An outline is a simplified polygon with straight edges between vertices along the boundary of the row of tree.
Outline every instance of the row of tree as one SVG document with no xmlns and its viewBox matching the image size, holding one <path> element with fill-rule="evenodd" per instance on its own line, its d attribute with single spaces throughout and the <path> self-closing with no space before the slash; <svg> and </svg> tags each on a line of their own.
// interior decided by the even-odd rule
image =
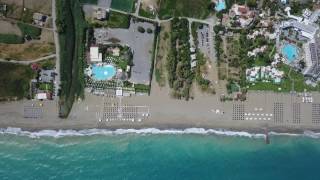
<svg viewBox="0 0 320 180">
<path fill-rule="evenodd" d="M 181 98 L 189 99 L 189 93 L 192 82 L 194 75 L 191 69 L 190 60 L 190 52 L 189 35 L 188 28 L 189 24 L 187 19 L 180 19 L 176 18 L 172 20 L 171 45 L 171 50 L 168 56 L 167 61 L 167 66 L 169 86 L 173 89 L 173 97 L 180 99 Z"/>
<path fill-rule="evenodd" d="M 84 79 L 84 65 L 85 67 L 84 55 L 85 33 L 86 24 L 82 10 L 80 4 L 78 0 L 70 0 L 66 1 L 56 1 L 57 11 L 57 19 L 56 21 L 59 34 L 60 54 L 60 71 L 61 77 L 60 102 L 59 117 L 66 118 L 71 110 L 74 100 L 79 97 L 84 97 L 84 88 L 85 84 Z"/>
</svg>

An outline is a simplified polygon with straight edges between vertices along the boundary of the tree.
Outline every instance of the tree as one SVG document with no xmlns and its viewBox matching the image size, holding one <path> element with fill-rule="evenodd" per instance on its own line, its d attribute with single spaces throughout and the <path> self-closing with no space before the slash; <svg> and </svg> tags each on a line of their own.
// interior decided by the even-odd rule
<svg viewBox="0 0 320 180">
<path fill-rule="evenodd" d="M 153 30 L 149 28 L 147 30 L 148 35 L 149 34 L 153 33 Z"/>
<path fill-rule="evenodd" d="M 256 0 L 246 0 L 247 6 L 251 7 L 252 8 L 256 7 L 257 5 L 257 4 Z"/>
<path fill-rule="evenodd" d="M 145 29 L 143 27 L 139 26 L 138 27 L 138 31 L 141 33 L 145 33 Z"/>
</svg>

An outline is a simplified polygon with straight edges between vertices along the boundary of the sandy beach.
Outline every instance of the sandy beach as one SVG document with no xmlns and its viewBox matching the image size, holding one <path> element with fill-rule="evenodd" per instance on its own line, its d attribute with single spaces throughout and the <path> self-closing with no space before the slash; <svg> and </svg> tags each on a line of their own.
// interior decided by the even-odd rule
<svg viewBox="0 0 320 180">
<path fill-rule="evenodd" d="M 302 103 L 301 98 L 297 95 L 266 92 L 249 92 L 247 101 L 243 102 L 220 102 L 218 95 L 197 94 L 193 101 L 177 100 L 170 98 L 168 88 L 161 89 L 154 85 L 150 96 L 138 96 L 123 98 L 121 101 L 126 104 L 144 106 L 148 107 L 150 116 L 146 119 L 140 122 L 116 121 L 99 121 L 99 114 L 102 111 L 104 103 L 109 97 L 97 96 L 87 93 L 85 100 L 75 102 L 72 111 L 67 119 L 58 119 L 57 102 L 53 101 L 44 101 L 41 108 L 39 105 L 41 102 L 25 100 L 21 101 L 0 103 L 0 128 L 15 127 L 30 131 L 36 131 L 46 129 L 58 130 L 63 129 L 71 129 L 75 130 L 96 128 L 107 129 L 140 129 L 144 128 L 175 129 L 197 128 L 212 129 L 241 130 L 252 132 L 264 132 L 267 127 L 269 131 L 288 132 L 301 132 L 305 130 L 316 130 L 320 129 L 320 122 L 316 121 L 312 114 L 313 104 L 320 103 L 320 97 L 319 93 L 312 93 L 314 103 Z M 24 108 L 31 105 L 40 107 L 43 112 L 42 118 L 34 119 L 28 118 L 24 118 Z M 274 114 L 270 120 L 263 120 L 263 118 L 253 118 L 250 120 L 244 119 L 243 114 L 253 114 L 259 108 L 261 116 L 264 114 Z M 275 103 L 283 103 L 283 108 L 282 113 L 283 121 L 277 120 Z M 238 116 L 243 118 L 238 121 L 235 108 L 239 106 L 245 107 L 243 112 Z M 293 104 L 299 104 L 299 116 L 298 120 L 293 114 L 297 114 L 295 109 L 291 108 Z M 257 111 L 256 115 L 259 115 Z"/>
</svg>

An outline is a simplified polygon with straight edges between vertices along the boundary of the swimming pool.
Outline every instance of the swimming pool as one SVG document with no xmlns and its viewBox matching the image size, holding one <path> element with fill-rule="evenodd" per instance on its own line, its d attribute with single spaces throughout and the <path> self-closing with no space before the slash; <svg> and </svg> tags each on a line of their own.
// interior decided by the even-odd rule
<svg viewBox="0 0 320 180">
<path fill-rule="evenodd" d="M 116 68 L 115 70 L 114 66 L 110 65 L 104 65 L 100 66 L 96 65 L 93 65 L 92 68 L 92 74 L 94 79 L 97 80 L 108 80 L 112 79 L 112 78 L 116 73 Z"/>
<path fill-rule="evenodd" d="M 218 0 L 216 3 L 216 5 L 215 10 L 219 12 L 220 11 L 226 9 L 226 4 L 224 0 Z"/>
<path fill-rule="evenodd" d="M 295 45 L 291 44 L 285 44 L 282 48 L 282 53 L 285 57 L 289 63 L 290 63 L 297 59 L 298 55 L 298 49 Z"/>
</svg>

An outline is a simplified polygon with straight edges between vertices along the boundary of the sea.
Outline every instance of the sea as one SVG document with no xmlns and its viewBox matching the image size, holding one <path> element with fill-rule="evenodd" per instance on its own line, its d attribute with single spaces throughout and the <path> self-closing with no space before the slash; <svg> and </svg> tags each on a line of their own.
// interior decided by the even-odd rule
<svg viewBox="0 0 320 180">
<path fill-rule="evenodd" d="M 283 134 L 271 133 L 270 137 L 271 143 L 266 145 L 264 134 L 252 134 L 245 132 L 236 132 L 221 130 L 188 129 L 184 130 L 160 130 L 156 129 L 128 130 L 121 129 L 113 131 L 93 129 L 78 131 L 69 130 L 59 131 L 46 130 L 35 132 L 23 131 L 17 128 L 0 129 L 0 179 L 60 179 L 97 179 L 124 180 L 128 179 L 139 180 L 150 180 L 155 179 L 164 180 L 179 179 L 186 180 L 190 179 L 201 180 L 225 179 L 230 180 L 291 180 L 295 179 L 302 180 L 320 180 L 320 134 L 309 131 L 302 134 Z"/>
</svg>

